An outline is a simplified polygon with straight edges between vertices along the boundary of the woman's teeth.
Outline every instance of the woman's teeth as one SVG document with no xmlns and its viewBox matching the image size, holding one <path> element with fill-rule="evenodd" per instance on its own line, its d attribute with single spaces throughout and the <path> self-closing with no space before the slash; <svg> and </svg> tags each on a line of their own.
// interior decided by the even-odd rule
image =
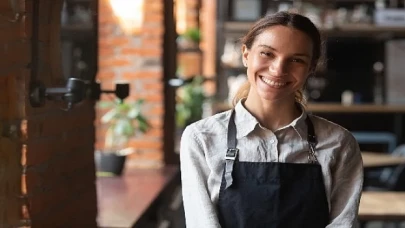
<svg viewBox="0 0 405 228">
<path fill-rule="evenodd" d="M 273 81 L 269 79 L 262 77 L 261 76 L 262 81 L 266 83 L 266 84 L 271 86 L 274 87 L 279 88 L 286 85 L 288 83 L 282 83 Z"/>
</svg>

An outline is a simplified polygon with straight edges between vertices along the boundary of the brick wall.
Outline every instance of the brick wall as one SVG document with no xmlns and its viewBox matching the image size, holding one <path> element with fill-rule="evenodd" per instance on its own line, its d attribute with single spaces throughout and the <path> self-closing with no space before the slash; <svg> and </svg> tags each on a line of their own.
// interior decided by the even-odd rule
<svg viewBox="0 0 405 228">
<path fill-rule="evenodd" d="M 131 84 L 131 95 L 128 101 L 140 98 L 146 100 L 144 112 L 152 122 L 152 129 L 145 135 L 137 135 L 129 144 L 135 149 L 135 153 L 130 156 L 127 165 L 133 165 L 139 167 L 155 167 L 163 165 L 163 117 L 164 113 L 163 106 L 163 71 L 162 67 L 163 41 L 163 6 L 164 0 L 147 0 L 144 7 L 145 15 L 143 26 L 139 35 L 125 35 L 119 25 L 119 22 L 113 13 L 108 0 L 100 0 L 99 5 L 99 71 L 97 77 L 105 89 L 113 89 L 114 81 L 125 80 Z M 179 53 L 178 58 L 178 65 L 185 67 L 184 72 L 187 76 L 203 73 L 203 61 L 210 63 L 204 69 L 205 74 L 210 76 L 214 75 L 215 69 L 213 56 L 215 56 L 215 37 L 207 35 L 203 42 L 203 53 Z M 183 17 L 185 21 L 184 29 L 200 26 L 200 13 L 198 9 L 199 0 L 177 0 L 177 4 L 185 8 Z M 208 35 L 215 31 L 215 0 L 205 0 L 200 3 L 205 6 L 204 17 L 210 18 L 203 29 Z M 97 131 L 96 149 L 103 149 L 105 131 L 106 127 L 100 124 L 99 119 L 106 111 L 98 108 L 96 125 Z M 211 84 L 206 88 L 210 95 L 215 93 L 215 86 Z M 203 60 L 203 55 L 207 51 L 207 55 L 210 61 Z M 109 99 L 104 96 L 102 100 Z"/>
<path fill-rule="evenodd" d="M 145 15 L 143 24 L 140 35 L 126 35 L 120 27 L 119 22 L 113 13 L 108 0 L 99 0 L 99 69 L 97 79 L 102 83 L 102 87 L 108 89 L 114 89 L 114 82 L 124 80 L 130 83 L 131 88 L 130 97 L 125 101 L 132 101 L 140 98 L 145 100 L 143 113 L 148 117 L 152 128 L 144 135 L 138 135 L 130 141 L 129 146 L 135 149 L 135 153 L 131 154 L 128 159 L 126 165 L 141 167 L 157 167 L 163 165 L 163 116 L 164 112 L 163 107 L 163 70 L 162 66 L 163 42 L 163 0 L 147 0 L 144 6 Z M 106 127 L 100 124 L 99 117 L 107 111 L 98 108 L 96 125 L 97 131 L 97 139 L 96 148 L 102 150 L 104 142 L 104 138 Z M 102 95 L 102 100 L 111 99 Z"/>
<path fill-rule="evenodd" d="M 94 106 L 92 102 L 85 102 L 69 112 L 61 111 L 62 104 L 49 102 L 42 108 L 31 108 L 27 96 L 30 82 L 34 74 L 48 87 L 59 87 L 63 80 L 60 72 L 59 43 L 59 14 L 62 0 L 22 0 L 18 1 L 24 8 L 20 11 L 25 11 L 26 15 L 22 20 L 16 23 L 1 21 L 3 32 L 0 38 L 1 51 L 6 58 L 0 59 L 0 125 L 3 133 L 0 137 L 0 167 L 2 173 L 8 173 L 0 182 L 0 225 L 16 224 L 17 220 L 29 216 L 32 227 L 58 227 L 62 225 L 66 227 L 96 227 L 96 197 L 94 163 L 93 156 L 95 137 L 93 124 L 95 117 Z M 36 27 L 33 23 L 33 9 L 34 1 L 39 2 L 38 39 L 32 36 Z M 8 1 L 0 1 L 0 12 L 13 18 L 14 15 Z M 37 68 L 35 62 L 31 61 L 31 52 L 34 48 L 38 50 L 38 55 L 34 56 L 38 63 Z M 15 197 L 23 194 L 27 197 L 26 201 Z M 26 174 L 22 176 L 22 168 L 21 164 L 26 167 Z M 28 210 L 23 210 L 21 206 L 26 203 Z M 29 66 L 36 70 L 33 75 Z"/>
</svg>

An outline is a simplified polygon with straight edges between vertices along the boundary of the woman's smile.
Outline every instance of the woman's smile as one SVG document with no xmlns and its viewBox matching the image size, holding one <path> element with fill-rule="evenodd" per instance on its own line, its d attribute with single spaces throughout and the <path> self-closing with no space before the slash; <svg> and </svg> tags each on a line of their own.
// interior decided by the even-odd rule
<svg viewBox="0 0 405 228">
<path fill-rule="evenodd" d="M 258 77 L 262 80 L 260 81 L 264 82 L 267 85 L 272 88 L 279 89 L 286 87 L 289 83 L 290 82 L 286 82 L 273 80 L 267 77 L 261 76 Z"/>
</svg>

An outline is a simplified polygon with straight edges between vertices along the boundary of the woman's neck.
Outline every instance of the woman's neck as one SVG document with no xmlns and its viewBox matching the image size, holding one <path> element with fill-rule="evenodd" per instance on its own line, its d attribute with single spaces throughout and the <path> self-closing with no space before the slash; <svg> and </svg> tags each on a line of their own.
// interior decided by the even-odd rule
<svg viewBox="0 0 405 228">
<path fill-rule="evenodd" d="M 301 110 L 296 106 L 294 97 L 290 100 L 285 99 L 278 101 L 270 101 L 261 99 L 257 97 L 248 96 L 244 103 L 245 108 L 256 118 L 261 125 L 272 131 L 274 131 L 280 128 L 289 124 L 295 119 L 301 115 Z"/>
</svg>

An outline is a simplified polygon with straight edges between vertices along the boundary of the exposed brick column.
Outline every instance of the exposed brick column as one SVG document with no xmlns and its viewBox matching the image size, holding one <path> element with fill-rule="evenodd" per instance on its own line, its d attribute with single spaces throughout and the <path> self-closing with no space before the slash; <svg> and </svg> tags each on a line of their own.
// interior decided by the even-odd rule
<svg viewBox="0 0 405 228">
<path fill-rule="evenodd" d="M 179 0 L 177 6 L 183 9 L 178 9 L 178 13 L 183 14 L 178 18 L 181 20 L 185 20 L 185 22 L 178 22 L 178 27 L 179 33 L 183 32 L 182 29 L 186 30 L 192 28 L 199 28 L 201 32 L 201 40 L 200 45 L 201 53 L 197 52 L 178 52 L 178 64 L 182 71 L 181 70 L 182 77 L 189 78 L 196 75 L 201 74 L 206 77 L 215 78 L 216 76 L 215 62 L 216 44 L 216 0 Z M 205 92 L 209 96 L 215 95 L 216 90 L 216 83 L 213 81 L 204 83 Z M 201 5 L 199 7 L 199 1 Z"/>
<path fill-rule="evenodd" d="M 163 161 L 163 125 L 162 121 L 164 112 L 163 107 L 163 71 L 162 67 L 163 39 L 164 28 L 163 25 L 163 0 L 145 0 L 144 11 L 146 12 L 142 29 L 140 35 L 126 35 L 120 27 L 119 22 L 112 11 L 111 7 L 108 0 L 100 0 L 99 5 L 99 69 L 97 79 L 102 83 L 102 87 L 108 89 L 114 89 L 114 81 L 124 80 L 130 83 L 131 89 L 130 97 L 127 101 L 141 98 L 145 100 L 143 113 L 148 117 L 152 127 L 145 135 L 137 135 L 130 141 L 129 146 L 133 147 L 136 152 L 128 157 L 127 165 L 133 165 L 139 167 L 157 167 L 162 165 Z M 105 131 L 106 127 L 100 124 L 99 119 L 106 110 L 97 109 L 97 138 L 96 149 L 103 149 Z M 107 99 L 104 95 L 102 99 Z"/>
<path fill-rule="evenodd" d="M 176 12 L 178 13 L 177 20 L 177 32 L 180 36 L 185 32 L 190 29 L 200 29 L 200 21 L 198 7 L 199 9 L 198 0 L 177 0 L 176 3 Z M 182 78 L 190 78 L 202 74 L 202 52 L 194 50 L 182 51 L 180 48 L 177 56 L 178 60 L 179 74 Z"/>
<path fill-rule="evenodd" d="M 202 0 L 202 5 L 200 15 L 201 21 L 200 19 L 200 24 L 202 35 L 202 41 L 200 46 L 203 52 L 203 57 L 202 61 L 203 65 L 203 75 L 214 78 L 216 77 L 216 24 L 216 0 Z M 206 93 L 210 96 L 215 95 L 216 91 L 216 82 L 206 83 Z"/>
</svg>

